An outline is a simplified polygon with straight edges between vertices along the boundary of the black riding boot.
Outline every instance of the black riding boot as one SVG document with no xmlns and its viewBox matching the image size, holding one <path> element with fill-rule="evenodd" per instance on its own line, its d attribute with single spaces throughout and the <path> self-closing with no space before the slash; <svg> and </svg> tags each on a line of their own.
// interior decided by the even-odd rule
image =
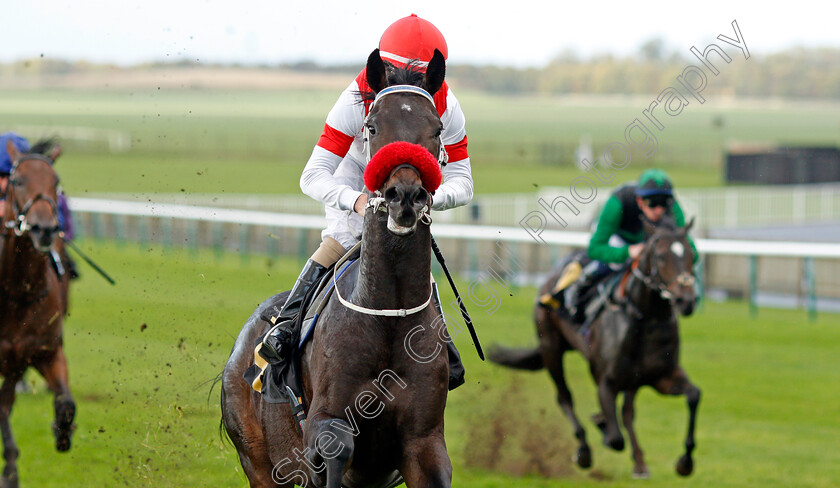
<svg viewBox="0 0 840 488">
<path fill-rule="evenodd" d="M 295 319 L 300 310 L 304 298 L 311 288 L 318 283 L 327 270 L 327 268 L 309 259 L 307 262 L 284 303 L 278 308 L 279 302 L 271 306 L 263 312 L 262 319 L 273 324 L 273 328 L 265 336 L 258 353 L 269 363 L 274 364 L 285 361 L 289 356 L 292 350 L 292 341 L 296 334 L 294 327 L 297 322 Z"/>
<path fill-rule="evenodd" d="M 446 342 L 449 364 L 449 374 L 448 389 L 451 391 L 465 383 L 465 369 L 461 360 L 460 355 L 452 339 Z M 432 283 L 433 289 L 433 301 L 436 309 L 443 319 L 444 316 L 441 303 L 436 283 Z M 445 321 L 440 326 L 446 327 Z"/>
<path fill-rule="evenodd" d="M 78 279 L 80 276 L 75 261 L 68 256 L 65 255 L 64 263 L 66 271 L 71 280 Z"/>
<path fill-rule="evenodd" d="M 571 285 L 564 292 L 564 298 L 565 306 L 574 324 L 579 325 L 583 323 L 586 318 L 586 303 L 592 287 L 604 274 L 601 269 L 601 264 L 597 261 L 593 261 L 584 267 L 581 276 Z"/>
</svg>

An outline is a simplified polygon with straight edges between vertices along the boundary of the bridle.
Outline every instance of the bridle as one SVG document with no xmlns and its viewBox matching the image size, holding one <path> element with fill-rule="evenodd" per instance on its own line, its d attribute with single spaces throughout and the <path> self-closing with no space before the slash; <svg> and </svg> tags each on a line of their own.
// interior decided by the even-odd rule
<svg viewBox="0 0 840 488">
<path fill-rule="evenodd" d="M 388 212 L 386 205 L 387 201 L 382 195 L 381 191 L 377 190 L 372 198 L 370 198 L 365 206 L 366 212 L 368 208 L 373 212 Z M 426 225 L 431 225 L 432 221 L 430 211 L 431 209 L 428 203 L 421 208 L 418 223 L 422 223 Z M 391 171 L 391 175 L 392 175 L 401 168 L 411 168 L 416 172 L 415 168 L 409 164 L 403 164 L 398 166 Z M 393 225 L 389 215 L 388 229 L 393 231 L 392 225 Z"/>
<path fill-rule="evenodd" d="M 671 284 L 676 283 L 682 286 L 693 286 L 695 282 L 695 278 L 691 272 L 687 271 L 681 272 L 672 282 L 665 282 L 660 279 L 657 260 L 652 258 L 651 270 L 650 274 L 646 275 L 639 269 L 638 264 L 641 258 L 641 256 L 632 263 L 631 275 L 644 283 L 651 290 L 658 293 L 664 300 L 673 301 L 676 297 L 667 289 Z M 646 245 L 646 249 L 655 249 L 655 244 L 659 237 L 655 237 Z"/>
<path fill-rule="evenodd" d="M 430 286 L 430 294 L 427 300 L 418 306 L 408 309 L 373 309 L 356 305 L 341 296 L 336 280 L 339 273 L 335 272 L 333 275 L 333 287 L 340 303 L 349 309 L 367 315 L 393 317 L 405 317 L 421 311 L 427 308 L 431 302 L 434 294 L 434 286 Z M 343 256 L 336 264 L 334 269 L 337 271 L 361 246 L 361 240 Z M 430 283 L 434 282 L 432 275 L 430 273 Z"/>
<path fill-rule="evenodd" d="M 334 273 L 333 278 L 333 285 L 337 297 L 342 305 L 354 311 L 368 315 L 392 317 L 405 317 L 421 311 L 428 307 L 433 297 L 434 291 L 434 287 L 430 287 L 430 294 L 426 301 L 415 307 L 407 309 L 373 309 L 356 305 L 345 299 L 341 295 L 336 282 L 336 275 L 339 273 Z M 365 207 L 366 211 L 388 213 L 387 202 L 378 189 L 374 194 L 373 198 L 369 199 Z M 420 215 L 417 222 L 429 226 L 432 222 L 429 203 L 420 210 Z M 361 241 L 359 241 L 351 250 L 347 252 L 343 258 L 336 263 L 335 268 L 337 271 L 343 263 L 361 247 Z M 393 232 L 395 223 L 391 219 L 390 214 L 388 217 L 388 229 Z M 405 164 L 395 167 L 391 174 L 404 167 L 414 168 L 411 165 Z M 430 283 L 433 283 L 433 278 L 430 274 Z M 410 229 L 413 230 L 416 225 Z"/>
<path fill-rule="evenodd" d="M 53 162 L 50 158 L 37 154 L 30 154 L 16 160 L 13 164 L 12 170 L 9 176 L 8 186 L 6 192 L 7 200 L 11 200 L 12 207 L 14 214 L 14 219 L 5 223 L 5 228 L 14 231 L 15 235 L 19 237 L 33 228 L 28 222 L 26 218 L 33 205 L 39 201 L 46 201 L 50 206 L 57 222 L 59 213 L 57 202 L 50 197 L 42 193 L 40 193 L 29 199 L 21 208 L 18 204 L 17 200 L 14 195 L 10 198 L 11 190 L 15 183 L 15 174 L 18 167 L 24 162 L 32 160 L 39 160 L 48 163 L 51 167 Z M 58 225 L 54 230 L 59 231 Z"/>
<path fill-rule="evenodd" d="M 431 102 L 434 108 L 435 104 L 432 95 L 422 88 L 412 85 L 394 85 L 383 89 L 377 93 L 369 108 L 363 124 L 363 132 L 364 150 L 367 164 L 371 160 L 370 139 L 370 132 L 368 124 L 368 120 L 377 102 L 384 97 L 390 94 L 399 93 L 410 93 L 422 96 Z M 441 135 L 438 135 L 439 150 L 437 159 L 440 166 L 443 167 L 448 163 L 448 154 L 443 143 Z"/>
</svg>

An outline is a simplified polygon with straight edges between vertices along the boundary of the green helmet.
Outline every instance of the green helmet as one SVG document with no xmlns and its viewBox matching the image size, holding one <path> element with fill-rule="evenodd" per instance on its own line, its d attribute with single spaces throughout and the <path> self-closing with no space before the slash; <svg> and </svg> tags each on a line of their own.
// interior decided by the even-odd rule
<svg viewBox="0 0 840 488">
<path fill-rule="evenodd" d="M 637 183 L 635 191 L 636 195 L 643 198 L 658 195 L 666 196 L 670 197 L 673 196 L 673 186 L 671 181 L 667 174 L 662 170 L 658 169 L 648 169 L 642 173 Z"/>
</svg>

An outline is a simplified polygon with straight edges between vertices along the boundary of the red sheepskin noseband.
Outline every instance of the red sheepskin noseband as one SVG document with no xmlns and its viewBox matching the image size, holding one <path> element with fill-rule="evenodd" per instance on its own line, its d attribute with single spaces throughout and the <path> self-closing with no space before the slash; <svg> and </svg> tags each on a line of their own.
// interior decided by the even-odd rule
<svg viewBox="0 0 840 488">
<path fill-rule="evenodd" d="M 394 169 L 401 165 L 407 164 L 412 166 L 418 170 L 424 187 L 428 192 L 433 192 L 440 186 L 442 179 L 439 163 L 429 151 L 420 145 L 401 141 L 388 144 L 377 151 L 368 164 L 364 173 L 364 181 L 367 188 L 372 192 L 378 191 L 392 173 Z"/>
</svg>

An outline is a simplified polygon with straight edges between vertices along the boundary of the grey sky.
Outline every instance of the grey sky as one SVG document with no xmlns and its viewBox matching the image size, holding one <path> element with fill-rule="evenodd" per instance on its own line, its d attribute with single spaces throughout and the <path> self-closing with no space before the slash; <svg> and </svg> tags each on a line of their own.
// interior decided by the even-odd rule
<svg viewBox="0 0 840 488">
<path fill-rule="evenodd" d="M 670 47 L 686 54 L 692 45 L 703 48 L 720 34 L 735 37 L 730 23 L 736 19 L 751 53 L 764 53 L 795 45 L 840 47 L 840 31 L 834 24 L 837 16 L 830 2 L 801 0 L 781 10 L 759 1 L 653 2 L 640 1 L 617 4 L 592 1 L 573 2 L 520 0 L 515 2 L 438 0 L 379 2 L 367 9 L 364 2 L 325 0 L 299 1 L 237 0 L 153 0 L 136 1 L 2 0 L 3 27 L 0 31 L 0 62 L 40 56 L 127 64 L 156 60 L 197 60 L 207 62 L 268 63 L 309 60 L 325 63 L 361 63 L 376 45 L 383 30 L 396 19 L 414 12 L 436 24 L 448 39 L 451 63 L 490 63 L 519 66 L 542 66 L 558 53 L 570 47 L 583 55 L 607 52 L 626 54 L 636 52 L 641 43 L 654 37 L 663 37 Z"/>
</svg>

